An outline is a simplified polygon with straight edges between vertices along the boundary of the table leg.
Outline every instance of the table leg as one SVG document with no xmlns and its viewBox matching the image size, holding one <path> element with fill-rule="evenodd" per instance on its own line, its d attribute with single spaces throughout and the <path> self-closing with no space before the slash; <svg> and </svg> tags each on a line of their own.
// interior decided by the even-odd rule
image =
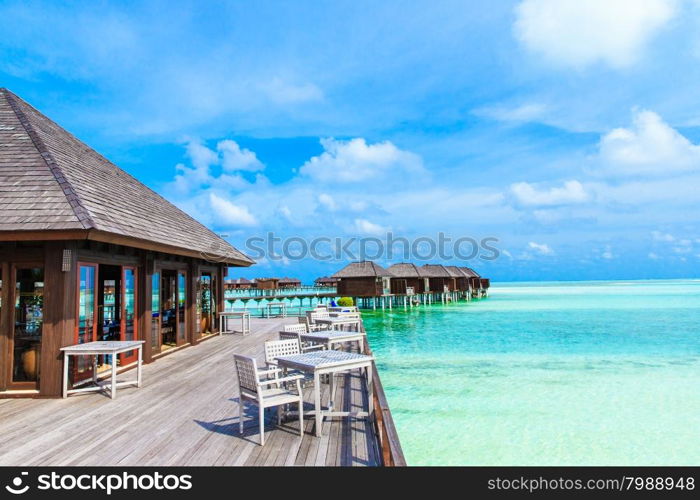
<svg viewBox="0 0 700 500">
<path fill-rule="evenodd" d="M 117 370 L 117 356 L 113 354 L 112 357 L 112 362 L 111 385 L 111 399 L 115 399 L 116 395 Z"/>
<path fill-rule="evenodd" d="M 335 384 L 334 379 L 335 381 L 334 373 L 328 373 L 327 375 L 329 378 L 329 403 L 328 410 L 329 412 L 333 411 L 334 405 L 334 396 Z"/>
<path fill-rule="evenodd" d="M 142 348 L 143 347 L 139 346 L 138 351 L 137 372 L 137 386 L 139 389 L 142 385 Z"/>
<path fill-rule="evenodd" d="M 68 375 L 69 357 L 68 353 L 64 352 L 63 369 L 63 384 L 62 397 L 67 399 L 68 381 Z"/>
<path fill-rule="evenodd" d="M 92 377 L 93 383 L 95 383 L 96 384 L 98 379 L 97 374 L 98 355 L 94 355 L 93 360 L 93 372 Z"/>
<path fill-rule="evenodd" d="M 320 377 L 318 372 L 314 372 L 314 395 L 315 417 L 315 435 L 319 438 L 321 435 L 322 418 L 321 397 Z"/>
</svg>

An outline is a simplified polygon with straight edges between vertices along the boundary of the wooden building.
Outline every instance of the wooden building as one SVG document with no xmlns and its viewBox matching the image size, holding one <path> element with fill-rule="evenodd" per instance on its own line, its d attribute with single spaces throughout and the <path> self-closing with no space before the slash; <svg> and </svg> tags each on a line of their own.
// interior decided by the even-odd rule
<svg viewBox="0 0 700 500">
<path fill-rule="evenodd" d="M 448 271 L 452 276 L 455 280 L 456 286 L 456 291 L 464 292 L 468 292 L 470 288 L 469 280 L 469 276 L 461 269 L 457 266 L 445 266 Z"/>
<path fill-rule="evenodd" d="M 391 294 L 391 273 L 376 263 L 369 261 L 352 262 L 332 276 L 338 279 L 337 290 L 338 295 L 342 296 L 357 297 L 378 297 Z"/>
<path fill-rule="evenodd" d="M 279 278 L 256 278 L 253 283 L 253 287 L 262 290 L 277 290 L 279 287 Z"/>
<path fill-rule="evenodd" d="M 279 280 L 278 284 L 279 288 L 287 288 L 285 289 L 293 288 L 297 288 L 301 287 L 301 280 L 294 278 L 284 277 Z"/>
<path fill-rule="evenodd" d="M 424 293 L 429 289 L 428 278 L 423 275 L 421 268 L 412 263 L 398 263 L 391 266 L 387 270 L 393 275 L 390 279 L 391 283 L 391 293 L 397 295 L 412 295 Z"/>
<path fill-rule="evenodd" d="M 240 278 L 236 279 L 226 279 L 226 289 L 232 290 L 247 289 L 252 288 L 253 284 L 251 281 L 245 278 Z"/>
<path fill-rule="evenodd" d="M 252 260 L 10 92 L 0 88 L 0 396 L 59 396 L 62 384 L 62 360 L 60 347 L 97 340 L 145 340 L 144 359 L 149 363 L 173 348 L 195 344 L 216 332 L 216 313 L 224 309 L 223 282 L 229 266 L 251 266 Z M 93 366 L 80 357 L 70 368 L 70 381 L 75 385 L 93 377 Z M 135 362 L 136 352 L 120 355 L 115 364 L 121 369 Z M 98 374 L 116 360 L 101 356 L 97 368 Z"/>
<path fill-rule="evenodd" d="M 338 280 L 337 278 L 329 277 L 325 276 L 327 277 L 321 277 L 317 278 L 314 282 L 314 286 L 319 287 L 336 287 L 337 285 Z"/>
<path fill-rule="evenodd" d="M 426 265 L 421 266 L 421 272 L 424 277 L 428 278 L 429 284 L 429 291 L 433 293 L 440 293 L 456 291 L 456 284 L 455 279 L 449 271 L 442 265 L 424 264 Z"/>
</svg>

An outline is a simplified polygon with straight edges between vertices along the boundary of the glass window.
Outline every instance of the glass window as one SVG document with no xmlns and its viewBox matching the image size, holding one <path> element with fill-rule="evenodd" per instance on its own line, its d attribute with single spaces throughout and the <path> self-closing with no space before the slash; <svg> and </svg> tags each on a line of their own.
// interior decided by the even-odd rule
<svg viewBox="0 0 700 500">
<path fill-rule="evenodd" d="M 44 272 L 43 268 L 18 268 L 16 272 L 15 307 L 15 324 L 13 354 L 12 382 L 39 382 L 40 357 L 43 323 L 43 306 Z"/>
<path fill-rule="evenodd" d="M 152 291 L 151 306 L 152 316 L 151 339 L 151 345 L 155 352 L 159 352 L 159 329 L 160 307 L 160 274 L 155 272 L 152 276 Z"/>
<path fill-rule="evenodd" d="M 178 323 L 179 321 L 178 330 L 178 341 L 184 341 L 186 337 L 186 320 L 185 322 L 186 314 L 186 274 L 181 272 L 178 275 Z"/>
</svg>

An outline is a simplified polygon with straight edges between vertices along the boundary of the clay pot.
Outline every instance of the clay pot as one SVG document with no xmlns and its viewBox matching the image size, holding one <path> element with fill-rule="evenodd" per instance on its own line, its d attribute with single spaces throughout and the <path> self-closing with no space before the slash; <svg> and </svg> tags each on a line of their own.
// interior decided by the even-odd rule
<svg viewBox="0 0 700 500">
<path fill-rule="evenodd" d="M 22 354 L 22 366 L 25 376 L 28 380 L 33 381 L 37 380 L 38 367 L 39 355 L 38 350 L 36 344 Z"/>
</svg>

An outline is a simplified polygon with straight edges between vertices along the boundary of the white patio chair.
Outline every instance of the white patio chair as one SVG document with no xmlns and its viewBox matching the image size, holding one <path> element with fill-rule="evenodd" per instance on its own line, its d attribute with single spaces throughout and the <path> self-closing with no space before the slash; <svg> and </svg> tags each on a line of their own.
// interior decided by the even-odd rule
<svg viewBox="0 0 700 500">
<path fill-rule="evenodd" d="M 325 319 L 330 318 L 330 314 L 326 311 L 307 311 L 306 315 L 307 319 L 307 325 L 310 331 L 316 331 L 325 330 L 329 329 L 329 326 L 324 324 L 317 324 L 316 321 L 318 319 Z"/>
<path fill-rule="evenodd" d="M 244 401 L 254 402 L 258 406 L 259 416 L 260 445 L 264 447 L 264 409 L 270 407 L 278 407 L 278 426 L 281 422 L 281 411 L 279 407 L 293 403 L 298 403 L 300 433 L 303 437 L 303 395 L 301 385 L 302 375 L 294 375 L 268 380 L 260 380 L 256 359 L 240 355 L 234 355 L 238 377 L 239 389 L 239 433 L 243 434 Z M 296 382 L 291 386 L 296 388 L 296 392 L 283 386 Z M 273 384 L 278 384 L 277 388 L 269 388 Z"/>
<path fill-rule="evenodd" d="M 284 325 L 284 330 L 279 332 L 280 339 L 296 339 L 299 344 L 301 352 L 307 352 L 309 351 L 323 349 L 323 345 L 305 341 L 302 340 L 301 335 L 309 332 L 308 326 L 305 324 L 300 324 Z"/>
</svg>

